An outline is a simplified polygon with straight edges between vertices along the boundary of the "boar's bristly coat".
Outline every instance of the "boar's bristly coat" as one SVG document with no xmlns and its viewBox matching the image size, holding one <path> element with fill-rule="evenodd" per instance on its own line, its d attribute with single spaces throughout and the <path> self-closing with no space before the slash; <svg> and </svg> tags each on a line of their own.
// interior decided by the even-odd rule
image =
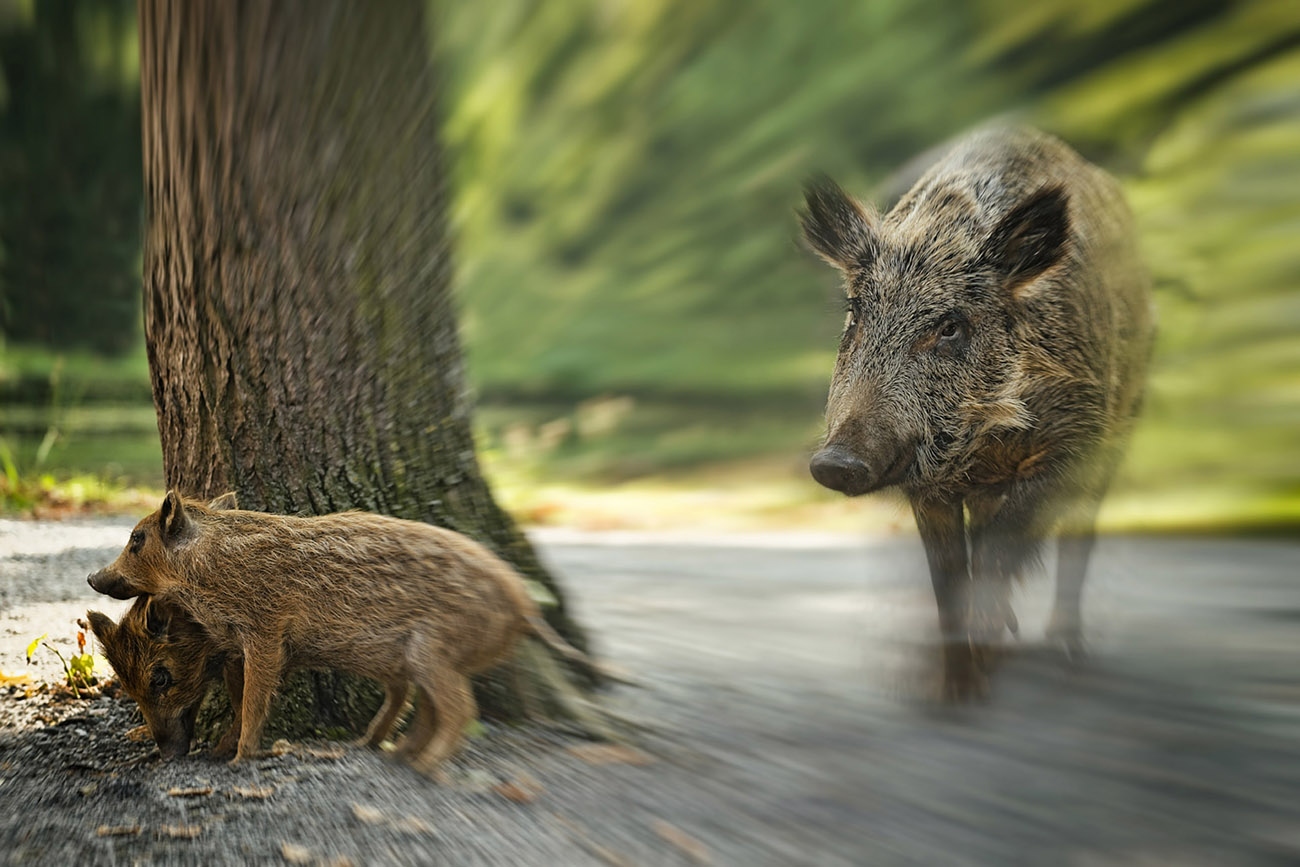
<svg viewBox="0 0 1300 867">
<path fill-rule="evenodd" d="M 366 741 L 378 745 L 394 726 L 412 683 L 418 693 L 417 716 L 401 748 L 426 773 L 454 751 L 476 710 L 467 676 L 492 666 L 510 652 L 519 637 L 530 632 L 569 659 L 594 669 L 595 665 L 557 636 L 542 618 L 520 575 L 488 549 L 459 533 L 422 523 L 354 511 L 317 517 L 291 517 L 235 509 L 228 495 L 205 506 L 170 492 L 158 510 L 137 524 L 117 561 L 87 579 L 94 589 L 121 599 L 144 595 L 118 624 L 95 613 L 90 621 L 116 671 L 139 704 L 164 755 L 187 752 L 201 684 L 224 668 L 237 716 L 226 746 L 238 738 L 236 761 L 255 756 L 272 695 L 286 672 L 298 668 L 336 668 L 376 679 L 387 687 L 386 701 L 367 731 Z"/>
<path fill-rule="evenodd" d="M 1147 275 L 1139 260 L 1132 219 L 1116 182 L 1054 137 L 1023 129 L 984 129 L 956 143 L 884 217 L 824 178 L 809 185 L 801 218 L 807 244 L 844 274 L 847 314 L 827 403 L 825 443 L 809 464 L 818 483 L 851 496 L 899 486 L 909 498 L 927 552 L 946 648 L 945 691 L 956 699 L 984 690 L 982 659 L 1003 628 L 1018 629 L 1009 602 L 1010 584 L 1054 528 L 1062 529 L 1055 606 L 1049 633 L 1074 653 L 1081 647 L 1080 593 L 1094 538 L 1095 517 L 1138 413 L 1153 333 Z"/>
</svg>

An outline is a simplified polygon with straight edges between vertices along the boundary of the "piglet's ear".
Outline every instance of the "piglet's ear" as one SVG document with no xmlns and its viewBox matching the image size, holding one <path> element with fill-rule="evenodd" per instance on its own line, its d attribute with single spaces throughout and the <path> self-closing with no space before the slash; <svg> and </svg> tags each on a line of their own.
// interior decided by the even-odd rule
<svg viewBox="0 0 1300 867">
<path fill-rule="evenodd" d="M 212 510 L 233 510 L 238 509 L 237 495 L 235 491 L 229 491 L 212 500 L 207 507 Z"/>
<path fill-rule="evenodd" d="M 1056 186 L 1039 190 L 1006 214 L 989 237 L 986 248 L 987 261 L 1002 275 L 1006 288 L 1013 290 L 1038 276 L 1060 260 L 1064 253 L 1069 232 L 1068 197 L 1063 188 Z"/>
<path fill-rule="evenodd" d="M 144 602 L 146 630 L 155 641 L 163 641 L 167 636 L 171 619 L 171 613 L 165 605 L 161 605 L 146 597 Z"/>
<path fill-rule="evenodd" d="M 180 496 L 175 490 L 168 492 L 160 508 L 159 515 L 159 525 L 164 541 L 173 541 L 181 536 L 189 526 L 189 520 Z"/>
<path fill-rule="evenodd" d="M 879 246 L 876 228 L 877 218 L 872 209 L 850 196 L 828 177 L 820 176 L 808 182 L 805 187 L 805 206 L 799 215 L 805 240 L 817 254 L 834 266 L 844 270 L 868 264 L 877 254 Z"/>
<path fill-rule="evenodd" d="M 108 645 L 113 642 L 116 630 L 116 624 L 106 615 L 98 611 L 87 611 L 87 619 L 92 631 L 102 645 Z"/>
</svg>

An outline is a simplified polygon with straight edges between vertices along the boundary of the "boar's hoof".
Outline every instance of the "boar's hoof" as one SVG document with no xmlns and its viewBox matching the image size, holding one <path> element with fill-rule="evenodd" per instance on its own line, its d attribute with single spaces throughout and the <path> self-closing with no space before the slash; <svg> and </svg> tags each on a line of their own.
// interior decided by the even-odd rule
<svg viewBox="0 0 1300 867">
<path fill-rule="evenodd" d="M 987 700 L 990 695 L 990 687 L 987 664 L 990 659 L 986 648 L 975 649 L 967 642 L 948 644 L 945 649 L 942 698 L 945 703 L 958 704 Z"/>
<path fill-rule="evenodd" d="M 1086 655 L 1086 650 L 1082 637 L 1081 625 L 1076 617 L 1061 616 L 1059 612 L 1053 614 L 1046 631 L 1046 639 L 1049 644 L 1060 648 L 1067 660 L 1072 663 L 1082 662 Z"/>
</svg>

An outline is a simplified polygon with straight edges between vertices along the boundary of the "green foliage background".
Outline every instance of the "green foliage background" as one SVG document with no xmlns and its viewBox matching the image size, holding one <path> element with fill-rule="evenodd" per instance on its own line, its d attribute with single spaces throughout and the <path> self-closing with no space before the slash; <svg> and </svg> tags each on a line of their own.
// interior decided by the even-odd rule
<svg viewBox="0 0 1300 867">
<path fill-rule="evenodd" d="M 484 438 L 490 460 L 526 469 L 522 481 L 566 478 L 600 484 L 775 454 L 796 465 L 815 439 L 839 321 L 834 276 L 797 249 L 793 212 L 803 178 L 826 171 L 850 189 L 887 197 L 890 176 L 913 156 L 989 119 L 1024 121 L 1056 132 L 1120 177 L 1130 194 L 1157 287 L 1161 329 L 1146 416 L 1109 514 L 1119 524 L 1293 526 L 1300 518 L 1300 462 L 1294 458 L 1300 407 L 1300 7 L 1292 2 L 1001 0 L 802 0 L 498 0 L 477 4 L 440 4 L 433 19 L 445 89 L 446 140 L 455 158 L 460 287 L 471 370 L 484 404 Z M 48 352 L 10 348 L 0 389 L 39 406 Z M 83 389 L 88 399 L 131 391 L 108 377 Z M 77 465 L 75 435 L 49 459 Z M 94 233 L 70 226 L 73 247 Z M 12 257 L 14 238 L 0 237 Z"/>
</svg>

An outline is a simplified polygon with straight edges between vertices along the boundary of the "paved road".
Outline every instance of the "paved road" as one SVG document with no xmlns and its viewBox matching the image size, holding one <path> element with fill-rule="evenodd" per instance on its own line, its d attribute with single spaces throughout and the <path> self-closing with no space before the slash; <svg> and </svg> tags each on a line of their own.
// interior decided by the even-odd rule
<svg viewBox="0 0 1300 867">
<path fill-rule="evenodd" d="M 507 761 L 523 762 L 546 787 L 545 802 L 525 807 L 427 783 L 364 754 L 351 755 L 328 774 L 292 770 L 283 800 L 207 820 L 208 836 L 192 843 L 113 842 L 77 837 L 76 802 L 49 825 L 73 842 L 40 850 L 50 855 L 129 862 L 134 856 L 213 864 L 238 841 L 238 860 L 278 859 L 269 843 L 257 849 L 249 839 L 302 839 L 360 863 L 687 864 L 702 854 L 716 864 L 1069 864 L 1300 864 L 1300 544 L 1233 540 L 1116 538 L 1101 543 L 1085 601 L 1091 659 L 1073 670 L 1040 645 L 1050 585 L 1040 577 L 1016 597 L 1023 632 L 986 705 L 954 711 L 929 703 L 936 653 L 927 643 L 933 618 L 923 557 L 917 540 L 772 537 L 713 539 L 707 544 L 664 538 L 587 536 L 550 531 L 538 538 L 607 657 L 638 674 L 648 688 L 621 691 L 614 701 L 627 712 L 657 721 L 654 766 L 587 767 L 558 746 L 502 734 Z M 112 558 L 125 526 L 0 524 L 0 668 L 10 669 L 17 642 L 37 625 L 84 610 L 86 562 Z M 376 803 L 427 804 L 437 844 L 378 842 L 346 815 L 359 790 Z M 170 768 L 141 771 L 141 792 L 200 775 L 220 788 L 234 772 L 193 758 Z M 0 729 L 0 756 L 42 756 L 23 733 Z M 662 822 L 698 841 L 701 851 L 675 843 Z M 0 841 L 19 838 L 13 823 L 0 829 Z M 0 816 L 9 796 L 0 778 Z"/>
</svg>

